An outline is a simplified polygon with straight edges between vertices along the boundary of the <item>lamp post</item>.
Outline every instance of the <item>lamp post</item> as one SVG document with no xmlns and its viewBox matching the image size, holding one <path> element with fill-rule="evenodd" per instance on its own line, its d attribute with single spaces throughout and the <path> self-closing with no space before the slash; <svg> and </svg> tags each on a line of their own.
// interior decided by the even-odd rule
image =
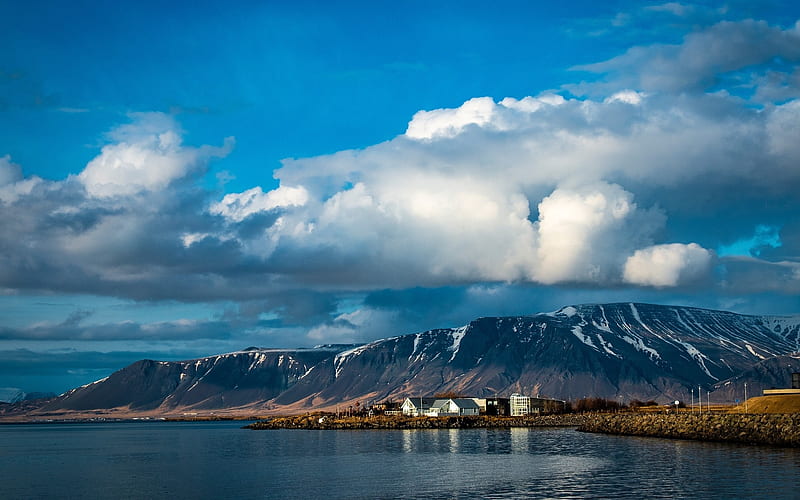
<svg viewBox="0 0 800 500">
<path fill-rule="evenodd" d="M 747 400 L 747 384 L 745 381 L 744 386 L 744 390 L 745 408 L 745 413 L 748 413 Z"/>
</svg>

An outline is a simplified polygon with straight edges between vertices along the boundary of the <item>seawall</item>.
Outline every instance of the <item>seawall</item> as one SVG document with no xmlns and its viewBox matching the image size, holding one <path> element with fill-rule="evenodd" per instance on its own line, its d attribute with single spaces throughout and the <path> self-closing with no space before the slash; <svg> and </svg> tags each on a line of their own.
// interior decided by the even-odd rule
<svg viewBox="0 0 800 500">
<path fill-rule="evenodd" d="M 515 417 L 466 416 L 460 417 L 409 417 L 399 416 L 347 417 L 337 418 L 331 415 L 310 414 L 302 416 L 278 417 L 249 424 L 246 428 L 257 430 L 274 429 L 308 429 L 331 430 L 358 429 L 427 429 L 450 428 L 498 428 L 521 427 L 577 427 L 585 421 L 585 415 L 551 415 Z"/>
<path fill-rule="evenodd" d="M 578 431 L 612 434 L 711 441 L 783 446 L 790 447 L 800 447 L 800 414 L 674 414 L 588 414 Z"/>
</svg>

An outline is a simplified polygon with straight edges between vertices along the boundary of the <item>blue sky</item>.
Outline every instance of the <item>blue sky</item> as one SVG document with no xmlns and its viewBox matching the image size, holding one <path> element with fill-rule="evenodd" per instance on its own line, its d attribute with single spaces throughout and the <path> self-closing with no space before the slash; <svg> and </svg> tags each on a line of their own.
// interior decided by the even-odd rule
<svg viewBox="0 0 800 500">
<path fill-rule="evenodd" d="M 528 314 L 583 302 L 642 301 L 691 305 L 749 313 L 800 314 L 800 152 L 796 139 L 800 131 L 800 7 L 793 2 L 377 2 L 205 2 L 165 6 L 152 2 L 4 2 L 0 8 L 0 263 L 0 391 L 60 391 L 95 380 L 139 358 L 178 359 L 231 351 L 249 346 L 294 347 L 330 342 L 359 342 L 436 327 L 457 326 L 479 316 Z"/>
</svg>

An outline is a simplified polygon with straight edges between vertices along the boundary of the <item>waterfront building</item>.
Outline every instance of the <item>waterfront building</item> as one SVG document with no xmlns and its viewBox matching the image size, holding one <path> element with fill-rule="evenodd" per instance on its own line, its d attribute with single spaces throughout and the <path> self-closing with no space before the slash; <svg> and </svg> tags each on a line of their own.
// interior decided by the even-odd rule
<svg viewBox="0 0 800 500">
<path fill-rule="evenodd" d="M 472 399 L 464 398 L 437 399 L 425 415 L 434 417 L 439 416 L 477 416 L 480 412 L 480 408 L 476 402 Z"/>
<path fill-rule="evenodd" d="M 414 397 L 410 397 L 405 399 L 401 407 L 402 414 L 408 416 L 422 416 L 429 412 L 432 406 L 437 400 L 436 398 Z"/>
<path fill-rule="evenodd" d="M 485 409 L 484 414 L 494 416 L 510 416 L 510 402 L 509 398 L 500 398 L 496 397 L 494 398 L 486 398 Z"/>
<path fill-rule="evenodd" d="M 517 393 L 514 393 L 509 397 L 510 413 L 511 416 L 521 416 L 528 415 L 531 411 L 531 398 Z"/>
</svg>

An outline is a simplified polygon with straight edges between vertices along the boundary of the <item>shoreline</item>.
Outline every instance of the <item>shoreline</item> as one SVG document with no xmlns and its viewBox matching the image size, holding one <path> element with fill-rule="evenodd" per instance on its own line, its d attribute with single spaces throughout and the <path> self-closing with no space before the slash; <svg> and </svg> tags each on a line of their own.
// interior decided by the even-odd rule
<svg viewBox="0 0 800 500">
<path fill-rule="evenodd" d="M 577 430 L 581 432 L 688 440 L 788 447 L 800 447 L 800 414 L 706 414 L 702 415 L 681 413 L 668 415 L 660 414 L 591 414 Z"/>
<path fill-rule="evenodd" d="M 318 413 L 299 416 L 276 417 L 258 421 L 242 427 L 251 430 L 270 430 L 289 429 L 296 430 L 449 429 L 470 429 L 481 428 L 492 429 L 548 427 L 571 427 L 581 432 L 628 436 L 648 437 L 798 448 L 800 444 L 800 414 L 737 414 L 721 413 L 700 415 L 688 413 L 670 414 L 644 413 L 602 413 L 562 414 L 516 417 L 471 416 L 429 417 L 384 416 L 364 417 L 340 417 Z"/>
<path fill-rule="evenodd" d="M 492 428 L 529 427 L 578 427 L 585 421 L 585 415 L 577 414 L 570 414 L 512 417 L 476 416 L 409 417 L 403 416 L 345 417 L 337 418 L 331 415 L 317 413 L 298 416 L 278 417 L 257 421 L 242 428 L 254 430 L 300 429 L 313 430 L 358 430 L 381 429 L 449 429 Z"/>
</svg>

